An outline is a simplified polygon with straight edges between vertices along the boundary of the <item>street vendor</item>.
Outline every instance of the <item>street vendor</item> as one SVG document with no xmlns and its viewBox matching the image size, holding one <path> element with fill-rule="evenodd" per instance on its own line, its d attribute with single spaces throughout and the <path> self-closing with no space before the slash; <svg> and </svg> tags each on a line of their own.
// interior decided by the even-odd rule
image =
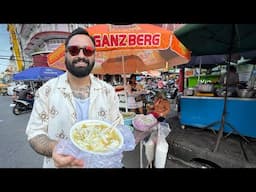
<svg viewBox="0 0 256 192">
<path fill-rule="evenodd" d="M 230 94 L 230 96 L 235 96 L 237 95 L 237 91 L 239 83 L 239 76 L 238 74 L 235 66 L 231 65 L 229 70 L 230 71 L 226 73 L 220 77 L 220 81 L 219 81 L 222 86 L 223 84 L 223 87 L 227 86 L 228 91 Z M 228 75 L 228 79 L 227 77 Z"/>
<path fill-rule="evenodd" d="M 129 111 L 134 111 L 132 112 L 143 114 L 143 105 L 142 94 L 144 90 L 142 86 L 138 83 L 136 81 L 136 76 L 135 74 L 131 74 L 129 82 L 127 86 L 128 100 L 127 104 Z"/>
</svg>

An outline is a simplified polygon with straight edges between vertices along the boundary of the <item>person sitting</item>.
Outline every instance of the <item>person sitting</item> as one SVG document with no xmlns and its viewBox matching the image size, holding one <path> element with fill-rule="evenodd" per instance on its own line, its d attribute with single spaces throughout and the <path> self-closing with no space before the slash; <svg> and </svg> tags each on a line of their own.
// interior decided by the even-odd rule
<svg viewBox="0 0 256 192">
<path fill-rule="evenodd" d="M 147 111 L 148 115 L 149 113 L 153 114 L 155 118 L 156 118 L 161 122 L 165 120 L 167 115 L 169 114 L 171 109 L 169 100 L 168 100 L 163 92 L 158 92 L 155 97 L 154 99 L 154 103 L 152 104 L 147 104 L 146 109 L 147 107 Z"/>
</svg>

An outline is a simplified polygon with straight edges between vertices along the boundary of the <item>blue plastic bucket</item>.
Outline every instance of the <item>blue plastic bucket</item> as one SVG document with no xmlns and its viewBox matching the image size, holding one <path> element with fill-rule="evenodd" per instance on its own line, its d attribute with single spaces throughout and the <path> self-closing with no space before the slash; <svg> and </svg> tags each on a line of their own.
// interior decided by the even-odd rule
<svg viewBox="0 0 256 192">
<path fill-rule="evenodd" d="M 127 118 L 125 119 L 124 120 L 124 124 L 130 126 L 132 125 L 132 122 L 134 118 Z"/>
</svg>

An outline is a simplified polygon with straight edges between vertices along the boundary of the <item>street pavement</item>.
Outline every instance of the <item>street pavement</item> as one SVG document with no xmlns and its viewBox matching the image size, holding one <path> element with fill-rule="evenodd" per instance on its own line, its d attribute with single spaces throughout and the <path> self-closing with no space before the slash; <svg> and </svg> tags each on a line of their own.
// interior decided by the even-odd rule
<svg viewBox="0 0 256 192">
<path fill-rule="evenodd" d="M 213 152 L 216 144 L 217 139 L 217 135 L 210 129 L 205 129 L 193 127 L 186 126 L 186 128 L 182 130 L 178 116 L 174 116 L 170 118 L 169 117 L 168 121 L 172 129 L 172 133 L 168 135 L 167 140 L 169 146 L 168 159 L 175 159 L 186 164 L 186 165 L 190 164 L 191 167 L 200 168 L 204 168 L 205 165 L 209 166 L 212 168 L 256 168 L 256 147 L 255 138 L 251 138 L 247 137 L 248 143 L 241 137 L 235 134 L 230 134 L 225 133 L 220 141 L 219 149 L 215 152 Z M 196 162 L 191 163 L 194 159 Z"/>
<path fill-rule="evenodd" d="M 26 125 L 28 121 L 30 113 L 15 116 L 12 112 L 12 108 L 9 106 L 11 103 L 11 96 L 0 96 L 0 153 L 0 168 L 38 168 L 42 167 L 42 156 L 34 152 L 29 145 L 29 143 L 27 142 L 25 133 Z"/>
</svg>

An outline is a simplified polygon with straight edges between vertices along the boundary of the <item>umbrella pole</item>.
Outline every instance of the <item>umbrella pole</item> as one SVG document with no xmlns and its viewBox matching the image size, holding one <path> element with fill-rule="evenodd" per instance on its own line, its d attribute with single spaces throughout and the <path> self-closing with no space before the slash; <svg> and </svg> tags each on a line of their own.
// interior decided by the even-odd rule
<svg viewBox="0 0 256 192">
<path fill-rule="evenodd" d="M 122 82 L 124 82 L 124 86 L 125 98 L 125 104 L 126 102 L 125 108 L 125 112 L 128 112 L 128 105 L 127 107 L 128 103 L 127 93 L 126 84 L 127 84 L 126 80 L 126 76 L 124 66 L 124 61 L 125 63 L 124 58 L 124 56 L 122 56 L 122 61 L 123 73 L 123 77 L 124 81 Z"/>
<path fill-rule="evenodd" d="M 217 139 L 215 147 L 213 151 L 214 152 L 216 152 L 218 149 L 220 142 L 221 138 L 223 137 L 223 133 L 225 125 L 226 121 L 225 123 L 226 110 L 227 96 L 228 88 L 227 83 L 229 79 L 229 74 L 231 59 L 233 44 L 235 37 L 235 32 L 234 25 L 233 25 L 231 37 L 229 55 L 228 59 L 228 63 L 226 67 L 226 75 L 227 73 L 226 80 L 225 92 L 224 99 L 224 105 L 220 124 L 221 122 L 220 130 L 219 130 Z"/>
<path fill-rule="evenodd" d="M 200 83 L 201 71 L 201 55 L 200 57 L 199 68 L 198 81 L 197 79 L 198 83 Z"/>
<path fill-rule="evenodd" d="M 226 114 L 227 102 L 227 97 L 228 87 L 226 84 L 225 88 L 224 103 L 223 111 L 220 123 L 221 123 L 221 125 L 220 130 L 219 130 L 217 139 L 215 147 L 213 151 L 214 152 L 216 152 L 218 149 L 220 142 L 221 138 L 223 137 L 223 133 L 225 124 L 226 124 L 235 132 L 240 136 L 247 142 L 249 142 L 245 137 L 240 134 L 239 133 L 231 124 L 225 121 Z M 227 71 L 226 81 L 227 83 L 229 79 L 229 75 L 231 60 L 233 44 L 235 36 L 235 24 L 233 24 L 233 28 L 231 38 L 231 43 L 230 52 L 229 54 L 227 67 L 226 71 Z"/>
</svg>

